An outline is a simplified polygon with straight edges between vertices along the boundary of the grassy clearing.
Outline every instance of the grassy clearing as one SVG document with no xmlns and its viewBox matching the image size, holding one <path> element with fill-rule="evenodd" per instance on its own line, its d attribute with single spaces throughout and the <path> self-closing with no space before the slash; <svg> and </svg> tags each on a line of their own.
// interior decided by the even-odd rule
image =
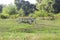
<svg viewBox="0 0 60 40">
<path fill-rule="evenodd" d="M 30 24 L 32 25 L 28 24 L 24 24 L 22 22 L 22 24 L 15 21 L 17 20 L 0 20 L 0 32 L 19 32 L 32 33 L 40 33 L 38 32 L 42 33 L 40 32 L 45 33 L 60 33 L 60 24 L 59 20 L 38 20 L 36 24 Z M 3 30 L 2 31 L 2 29 L 3 29 Z"/>
<path fill-rule="evenodd" d="M 29 25 L 31 24 L 26 24 L 22 23 L 22 24 L 15 21 L 17 20 L 7 20 L 1 19 L 0 22 L 0 40 L 60 40 L 60 21 L 59 23 L 60 19 L 54 20 L 37 20 L 37 22 L 38 23 L 34 24 Z"/>
</svg>

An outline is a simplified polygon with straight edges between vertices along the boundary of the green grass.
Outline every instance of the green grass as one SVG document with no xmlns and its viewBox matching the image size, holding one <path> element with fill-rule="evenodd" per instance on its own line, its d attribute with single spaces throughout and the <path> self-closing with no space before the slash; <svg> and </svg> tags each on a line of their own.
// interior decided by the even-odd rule
<svg viewBox="0 0 60 40">
<path fill-rule="evenodd" d="M 5 32 L 7 33 L 0 33 L 0 40 L 60 40 L 60 34 L 47 33 L 11 33 Z"/>
<path fill-rule="evenodd" d="M 37 23 L 35 24 L 29 24 L 25 23 L 27 24 L 23 23 L 21 23 L 23 24 L 19 23 L 15 20 L 9 20 L 11 19 L 7 20 L 1 19 L 0 22 L 0 40 L 60 40 L 60 21 L 59 23 L 60 19 L 52 20 L 37 20 Z"/>
</svg>

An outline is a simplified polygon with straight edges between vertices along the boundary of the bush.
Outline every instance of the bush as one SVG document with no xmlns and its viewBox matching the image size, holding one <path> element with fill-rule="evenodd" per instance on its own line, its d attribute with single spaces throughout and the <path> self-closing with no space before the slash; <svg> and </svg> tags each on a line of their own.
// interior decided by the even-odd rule
<svg viewBox="0 0 60 40">
<path fill-rule="evenodd" d="M 9 15 L 7 14 L 1 14 L 0 17 L 3 19 L 5 19 L 9 18 Z"/>
<path fill-rule="evenodd" d="M 8 18 L 13 18 L 11 17 L 16 18 L 17 13 L 18 14 L 15 6 L 13 5 L 7 5 L 9 6 L 5 6 L 3 9 L 2 13 L 1 18 L 5 18 L 3 19 Z"/>
<path fill-rule="evenodd" d="M 23 9 L 20 9 L 18 12 L 19 16 L 21 16 L 21 17 L 25 15 Z"/>
<path fill-rule="evenodd" d="M 48 16 L 53 18 L 50 19 L 53 20 L 55 19 L 55 17 L 54 15 L 56 15 L 52 13 L 48 13 Z"/>
<path fill-rule="evenodd" d="M 44 11 L 34 11 L 36 12 L 32 14 L 32 12 L 29 16 L 36 18 L 37 17 L 47 17 L 48 15 L 48 13 L 47 12 L 43 10 Z"/>
<path fill-rule="evenodd" d="M 10 18 L 12 18 L 12 19 L 20 17 L 19 16 L 19 14 L 14 14 L 16 15 L 10 15 L 9 19 Z"/>
</svg>

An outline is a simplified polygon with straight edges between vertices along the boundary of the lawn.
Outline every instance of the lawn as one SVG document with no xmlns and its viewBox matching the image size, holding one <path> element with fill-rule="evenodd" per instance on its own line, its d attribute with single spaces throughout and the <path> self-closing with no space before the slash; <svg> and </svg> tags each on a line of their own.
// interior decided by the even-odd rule
<svg viewBox="0 0 60 40">
<path fill-rule="evenodd" d="M 7 19 L 9 20 L 4 19 L 0 19 L 0 40 L 60 40 L 60 21 L 59 23 L 60 19 L 52 20 L 37 20 L 35 25 L 33 22 L 33 24 L 21 23 L 20 23 L 13 19 Z"/>
</svg>

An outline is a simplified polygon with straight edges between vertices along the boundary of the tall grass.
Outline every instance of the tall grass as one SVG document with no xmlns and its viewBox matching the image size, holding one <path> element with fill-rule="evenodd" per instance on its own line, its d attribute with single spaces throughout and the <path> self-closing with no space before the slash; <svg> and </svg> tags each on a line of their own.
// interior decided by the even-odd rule
<svg viewBox="0 0 60 40">
<path fill-rule="evenodd" d="M 60 40 L 60 21 L 59 23 L 60 19 L 52 20 L 43 20 L 37 19 L 36 24 L 31 24 L 23 23 L 19 23 L 15 20 L 11 19 L 13 20 L 9 19 L 7 20 L 5 19 L 0 19 L 0 40 Z"/>
</svg>

